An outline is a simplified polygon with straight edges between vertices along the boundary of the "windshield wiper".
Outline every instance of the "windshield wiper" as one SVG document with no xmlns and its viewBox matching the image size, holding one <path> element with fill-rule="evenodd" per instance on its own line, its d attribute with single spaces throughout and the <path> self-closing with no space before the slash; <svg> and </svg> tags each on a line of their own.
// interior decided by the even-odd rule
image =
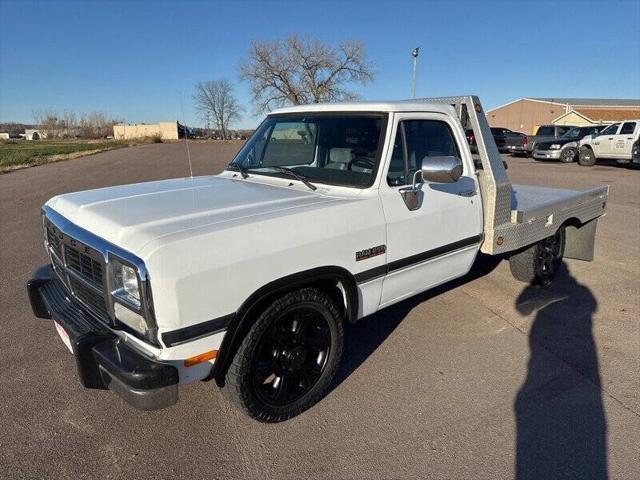
<svg viewBox="0 0 640 480">
<path fill-rule="evenodd" d="M 229 168 L 239 171 L 241 175 L 244 179 L 248 178 L 249 174 L 247 168 L 240 165 L 233 163 L 229 163 L 231 164 L 228 164 L 227 168 Z"/>
<path fill-rule="evenodd" d="M 317 191 L 317 187 L 309 181 L 307 177 L 302 174 L 297 172 L 291 168 L 279 166 L 271 166 L 267 168 L 271 168 L 283 173 L 287 174 L 295 178 L 305 184 L 309 188 L 313 191 Z"/>
</svg>

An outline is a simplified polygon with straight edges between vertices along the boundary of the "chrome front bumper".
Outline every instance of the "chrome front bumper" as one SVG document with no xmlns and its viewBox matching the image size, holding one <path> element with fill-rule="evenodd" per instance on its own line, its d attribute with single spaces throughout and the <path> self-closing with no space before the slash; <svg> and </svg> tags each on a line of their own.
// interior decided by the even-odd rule
<svg viewBox="0 0 640 480">
<path fill-rule="evenodd" d="M 87 388 L 112 390 L 133 406 L 142 410 L 154 410 L 164 408 L 177 403 L 179 372 L 174 366 L 154 360 L 145 355 L 118 337 L 92 315 L 87 308 L 66 291 L 62 283 L 49 265 L 37 269 L 27 284 L 27 291 L 34 315 L 39 318 L 53 319 L 68 337 L 71 350 L 74 356 L 80 382 Z"/>
<path fill-rule="evenodd" d="M 560 160 L 561 149 L 555 150 L 539 150 L 535 149 L 533 153 L 533 158 L 538 159 Z"/>
</svg>

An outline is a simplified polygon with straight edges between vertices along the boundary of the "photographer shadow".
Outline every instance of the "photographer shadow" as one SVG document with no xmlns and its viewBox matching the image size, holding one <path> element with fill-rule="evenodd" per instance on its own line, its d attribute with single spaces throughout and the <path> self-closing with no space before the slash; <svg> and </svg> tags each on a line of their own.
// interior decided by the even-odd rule
<svg viewBox="0 0 640 480">
<path fill-rule="evenodd" d="M 576 281 L 564 264 L 553 285 L 547 288 L 527 286 L 516 300 L 516 308 L 523 315 L 536 314 L 529 335 L 530 355 L 527 375 L 517 395 L 514 405 L 517 427 L 516 480 L 568 478 L 595 479 L 607 478 L 607 460 L 606 421 L 601 394 L 601 385 L 596 347 L 592 334 L 593 315 L 597 309 L 597 302 L 591 291 Z"/>
</svg>

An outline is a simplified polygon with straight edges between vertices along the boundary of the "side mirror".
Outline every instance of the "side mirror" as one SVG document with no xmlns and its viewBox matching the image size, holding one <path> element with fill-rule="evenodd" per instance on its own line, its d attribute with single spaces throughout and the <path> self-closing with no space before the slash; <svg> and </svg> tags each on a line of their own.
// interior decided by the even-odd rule
<svg viewBox="0 0 640 480">
<path fill-rule="evenodd" d="M 420 172 L 424 182 L 451 183 L 455 183 L 462 176 L 463 166 L 461 160 L 455 156 L 436 156 L 432 157 L 424 157 L 422 161 L 422 166 Z M 414 175 L 414 188 L 415 186 L 415 177 Z"/>
<path fill-rule="evenodd" d="M 461 177 L 463 169 L 462 162 L 458 157 L 452 156 L 436 156 L 432 157 L 423 157 L 421 168 L 414 173 L 412 186 L 399 190 L 408 209 L 411 211 L 418 209 L 420 205 L 420 198 L 421 192 L 417 187 L 417 178 L 420 173 L 424 182 L 455 183 Z"/>
</svg>

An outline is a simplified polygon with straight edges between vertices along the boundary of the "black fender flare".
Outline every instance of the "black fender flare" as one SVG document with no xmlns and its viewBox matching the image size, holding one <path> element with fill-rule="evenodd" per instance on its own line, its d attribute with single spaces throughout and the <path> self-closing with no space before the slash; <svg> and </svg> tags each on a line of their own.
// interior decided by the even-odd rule
<svg viewBox="0 0 640 480">
<path fill-rule="evenodd" d="M 355 278 L 350 272 L 342 267 L 334 266 L 324 266 L 292 274 L 268 283 L 257 290 L 247 298 L 233 316 L 218 352 L 211 377 L 215 379 L 217 384 L 222 387 L 227 370 L 239 345 L 256 318 L 252 314 L 256 308 L 271 298 L 301 287 L 329 281 L 338 283 L 342 285 L 346 299 L 345 317 L 348 322 L 353 323 L 357 320 L 359 304 L 357 285 Z"/>
</svg>

